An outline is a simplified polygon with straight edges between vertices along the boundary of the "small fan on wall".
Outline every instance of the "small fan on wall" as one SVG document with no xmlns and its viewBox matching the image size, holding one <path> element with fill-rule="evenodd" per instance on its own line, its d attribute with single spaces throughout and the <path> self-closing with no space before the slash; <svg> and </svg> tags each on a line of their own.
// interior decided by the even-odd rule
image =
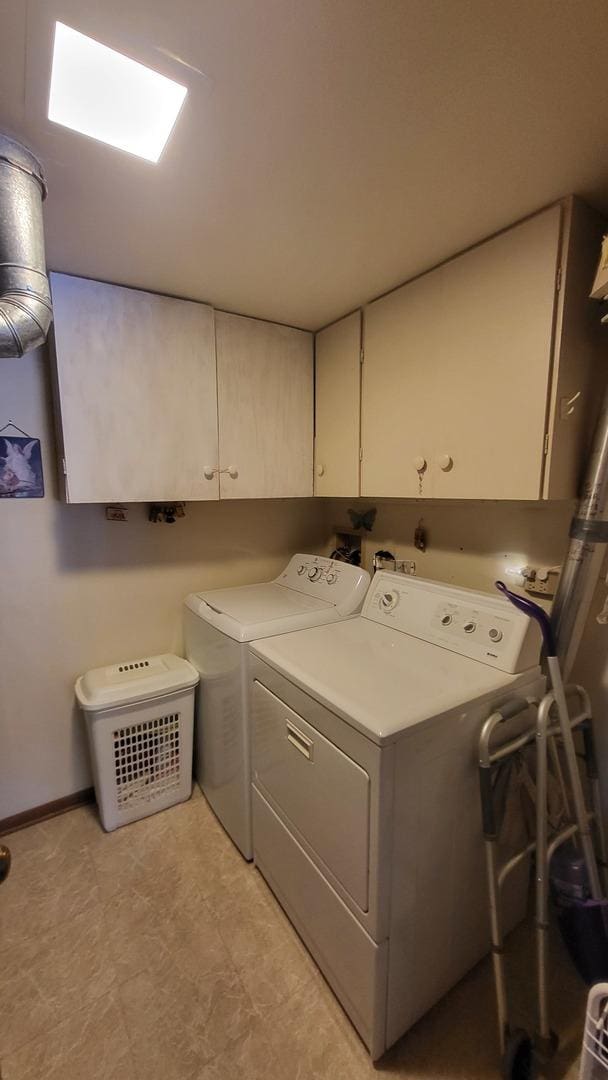
<svg viewBox="0 0 608 1080">
<path fill-rule="evenodd" d="M 16 425 L 12 420 L 0 428 L 0 498 L 42 498 L 44 494 L 44 483 L 40 440 L 32 437 Z M 4 434 L 10 428 L 20 434 Z"/>
</svg>

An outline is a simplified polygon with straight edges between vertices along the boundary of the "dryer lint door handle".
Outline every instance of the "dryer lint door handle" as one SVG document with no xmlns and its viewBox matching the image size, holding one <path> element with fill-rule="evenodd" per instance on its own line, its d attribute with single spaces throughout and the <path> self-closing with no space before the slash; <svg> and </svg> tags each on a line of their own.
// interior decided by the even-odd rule
<svg viewBox="0 0 608 1080">
<path fill-rule="evenodd" d="M 313 750 L 314 742 L 305 735 L 292 723 L 286 719 L 287 740 L 305 757 L 312 762 L 313 758 Z"/>
</svg>

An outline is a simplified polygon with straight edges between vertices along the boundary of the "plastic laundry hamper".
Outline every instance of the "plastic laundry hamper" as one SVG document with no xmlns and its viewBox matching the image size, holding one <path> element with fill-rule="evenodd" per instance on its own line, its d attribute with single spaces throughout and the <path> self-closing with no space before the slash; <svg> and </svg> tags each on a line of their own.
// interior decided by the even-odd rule
<svg viewBox="0 0 608 1080">
<path fill-rule="evenodd" d="M 192 787 L 192 759 L 194 695 L 199 673 L 185 660 L 169 653 L 92 670 L 77 680 L 75 688 L 76 696 L 86 718 L 96 794 L 102 825 L 107 832 L 190 798 Z"/>
</svg>

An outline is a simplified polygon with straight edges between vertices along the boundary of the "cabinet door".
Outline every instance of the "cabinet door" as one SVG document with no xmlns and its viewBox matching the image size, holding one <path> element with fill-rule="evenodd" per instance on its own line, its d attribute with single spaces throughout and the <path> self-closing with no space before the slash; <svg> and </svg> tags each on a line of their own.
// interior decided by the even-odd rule
<svg viewBox="0 0 608 1080">
<path fill-rule="evenodd" d="M 359 491 L 360 402 L 361 354 L 361 313 L 357 311 L 320 332 L 315 336 L 315 494 L 321 496 L 346 497 L 357 496 Z"/>
<path fill-rule="evenodd" d="M 362 376 L 362 432 L 361 495 L 374 496 L 432 497 L 434 473 L 431 466 L 435 444 L 433 421 L 443 343 L 440 322 L 444 270 L 439 268 L 367 306 L 364 311 L 364 360 Z"/>
<path fill-rule="evenodd" d="M 456 499 L 538 499 L 541 495 L 548 395 L 551 373 L 556 281 L 560 241 L 561 206 L 554 206 L 369 305 L 365 312 L 362 412 L 362 495 L 438 497 Z"/>
<path fill-rule="evenodd" d="M 297 329 L 217 311 L 216 316 L 220 466 L 220 498 L 264 498 L 309 496 L 313 494 L 312 469 L 313 441 L 313 345 L 311 334 Z"/>
<path fill-rule="evenodd" d="M 52 274 L 57 397 L 60 412 L 67 500 L 74 503 L 218 499 L 219 493 L 217 473 L 206 479 L 204 473 L 217 465 L 217 404 L 213 309 L 204 305 L 60 274 Z"/>
<path fill-rule="evenodd" d="M 535 500 L 540 498 L 544 460 L 547 403 L 551 374 L 556 280 L 560 240 L 561 206 L 554 206 L 455 259 L 444 267 L 442 307 L 435 315 L 440 319 L 443 338 L 439 381 L 432 414 L 434 453 L 434 496 L 443 498 Z"/>
</svg>

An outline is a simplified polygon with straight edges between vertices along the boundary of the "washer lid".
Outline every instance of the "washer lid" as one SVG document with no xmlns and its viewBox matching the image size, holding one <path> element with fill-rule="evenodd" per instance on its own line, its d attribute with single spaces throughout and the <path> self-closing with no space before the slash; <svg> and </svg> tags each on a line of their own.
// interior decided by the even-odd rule
<svg viewBox="0 0 608 1080">
<path fill-rule="evenodd" d="M 328 600 L 295 591 L 276 582 L 207 591 L 186 597 L 186 606 L 196 614 L 233 638 L 244 642 L 307 627 L 338 618 L 335 605 Z"/>
<path fill-rule="evenodd" d="M 251 646 L 253 652 L 379 745 L 393 741 L 412 726 L 473 703 L 502 690 L 507 694 L 540 670 L 535 667 L 519 675 L 506 674 L 482 663 L 359 616 L 327 626 L 316 627 L 283 637 L 272 637 Z"/>
<path fill-rule="evenodd" d="M 162 654 L 91 670 L 77 680 L 75 690 L 78 702 L 85 711 L 95 711 L 120 707 L 151 699 L 194 686 L 198 683 L 198 674 L 193 666 L 186 660 L 171 654 Z"/>
</svg>

